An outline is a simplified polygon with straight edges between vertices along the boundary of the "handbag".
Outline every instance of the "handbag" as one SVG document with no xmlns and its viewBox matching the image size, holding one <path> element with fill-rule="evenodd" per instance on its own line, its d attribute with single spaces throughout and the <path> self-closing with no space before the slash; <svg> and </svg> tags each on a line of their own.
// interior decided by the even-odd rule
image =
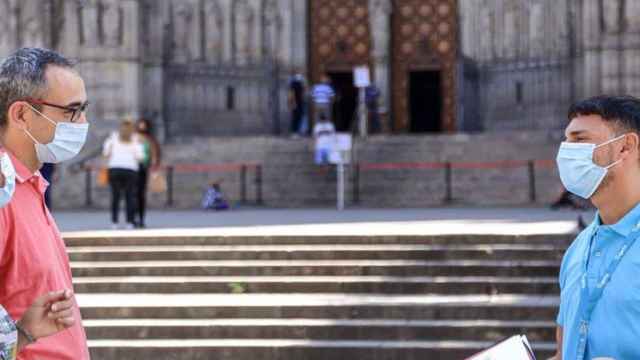
<svg viewBox="0 0 640 360">
<path fill-rule="evenodd" d="M 108 168 L 100 168 L 97 175 L 97 185 L 102 188 L 108 186 L 109 182 L 109 175 Z"/>
<path fill-rule="evenodd" d="M 163 193 L 167 191 L 167 183 L 166 174 L 161 170 L 153 170 L 150 172 L 148 188 L 153 193 Z"/>
</svg>

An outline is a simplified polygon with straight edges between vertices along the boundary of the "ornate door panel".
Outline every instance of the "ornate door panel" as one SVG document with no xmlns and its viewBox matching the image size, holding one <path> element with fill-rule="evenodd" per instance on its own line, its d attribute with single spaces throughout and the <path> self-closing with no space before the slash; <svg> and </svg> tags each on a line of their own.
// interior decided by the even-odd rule
<svg viewBox="0 0 640 360">
<path fill-rule="evenodd" d="M 394 128 L 396 132 L 408 131 L 410 124 L 409 97 L 409 72 L 419 70 L 439 70 L 441 74 L 441 96 L 442 100 L 441 127 L 444 131 L 451 132 L 455 131 L 456 63 L 458 47 L 457 38 L 457 0 L 395 0 L 392 18 L 393 35 L 392 48 L 392 85 Z"/>
<path fill-rule="evenodd" d="M 369 23 L 368 0 L 310 0 L 309 4 L 310 72 L 312 84 L 320 80 L 321 73 L 331 71 L 351 71 L 354 65 L 370 64 L 370 38 Z"/>
</svg>

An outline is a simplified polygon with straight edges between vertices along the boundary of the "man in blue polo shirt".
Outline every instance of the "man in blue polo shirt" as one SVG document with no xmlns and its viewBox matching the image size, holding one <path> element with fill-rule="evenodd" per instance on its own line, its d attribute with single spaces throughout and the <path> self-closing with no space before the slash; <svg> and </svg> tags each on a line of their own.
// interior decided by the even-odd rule
<svg viewBox="0 0 640 360">
<path fill-rule="evenodd" d="M 599 96 L 576 103 L 569 110 L 569 124 L 565 131 L 566 141 L 560 146 L 557 161 L 561 179 L 567 190 L 592 202 L 598 211 L 593 223 L 581 232 L 565 254 L 560 271 L 561 303 L 557 321 L 558 353 L 555 359 L 574 360 L 589 360 L 601 357 L 619 360 L 640 359 L 640 239 L 640 207 L 640 100 L 629 96 Z"/>
</svg>

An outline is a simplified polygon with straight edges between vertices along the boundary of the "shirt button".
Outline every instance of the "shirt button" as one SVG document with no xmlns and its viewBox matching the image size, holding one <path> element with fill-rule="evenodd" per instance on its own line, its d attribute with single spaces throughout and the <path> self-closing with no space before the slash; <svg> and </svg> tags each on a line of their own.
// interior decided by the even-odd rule
<svg viewBox="0 0 640 360">
<path fill-rule="evenodd" d="M 601 251 L 597 251 L 596 253 L 595 251 L 595 255 L 596 257 L 600 257 L 602 256 L 602 252 Z"/>
</svg>

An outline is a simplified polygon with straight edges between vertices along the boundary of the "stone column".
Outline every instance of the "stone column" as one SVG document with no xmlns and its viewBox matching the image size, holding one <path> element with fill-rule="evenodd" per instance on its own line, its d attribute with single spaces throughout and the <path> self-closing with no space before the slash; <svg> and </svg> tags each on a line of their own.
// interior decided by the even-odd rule
<svg viewBox="0 0 640 360">
<path fill-rule="evenodd" d="M 232 5 L 231 0 L 219 0 L 219 4 L 222 14 L 223 21 L 222 38 L 222 63 L 227 65 L 232 63 L 233 59 L 233 50 L 232 46 L 233 42 L 233 18 Z"/>
<path fill-rule="evenodd" d="M 601 92 L 600 84 L 601 74 L 601 55 L 599 49 L 601 35 L 600 16 L 600 10 L 599 0 L 585 0 L 583 9 L 582 36 L 584 43 L 584 73 L 581 75 L 584 80 L 584 87 L 583 96 L 586 97 L 595 95 Z"/>
<path fill-rule="evenodd" d="M 381 92 L 379 108 L 381 113 L 386 113 L 391 101 L 390 93 L 391 93 L 389 78 L 391 62 L 390 61 L 390 36 L 391 32 L 390 25 L 390 16 L 392 12 L 392 4 L 390 0 L 369 0 L 369 7 L 370 29 L 372 38 L 373 52 L 372 50 L 374 67 L 372 73 L 375 84 Z"/>
<path fill-rule="evenodd" d="M 17 20 L 16 16 L 17 10 L 16 0 L 0 0 L 0 57 L 4 57 L 6 56 L 17 47 Z"/>
<path fill-rule="evenodd" d="M 291 64 L 296 68 L 303 69 L 307 69 L 307 61 L 308 49 L 307 36 L 308 28 L 307 17 L 308 5 L 307 1 L 293 0 L 289 0 L 292 11 L 292 18 L 291 31 L 287 35 L 290 39 L 287 46 L 291 47 Z"/>
<path fill-rule="evenodd" d="M 141 116 L 143 101 L 143 78 L 144 68 L 141 59 L 139 0 L 101 1 L 90 2 L 90 7 L 83 9 L 84 1 L 65 1 L 65 22 L 59 50 L 67 56 L 78 60 L 80 72 L 84 77 L 89 97 L 94 103 L 89 112 L 89 117 L 94 120 L 91 135 L 99 137 L 116 128 L 119 121 L 126 116 Z M 96 17 L 95 9 L 107 5 L 114 6 L 107 12 L 98 12 Z M 97 23 L 88 21 L 98 19 Z"/>
</svg>

